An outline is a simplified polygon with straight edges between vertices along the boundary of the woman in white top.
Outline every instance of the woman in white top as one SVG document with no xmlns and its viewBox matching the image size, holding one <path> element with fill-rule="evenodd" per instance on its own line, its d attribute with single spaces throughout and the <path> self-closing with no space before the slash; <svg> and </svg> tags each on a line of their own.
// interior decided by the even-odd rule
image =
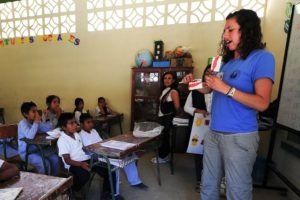
<svg viewBox="0 0 300 200">
<path fill-rule="evenodd" d="M 170 133 L 173 119 L 176 113 L 180 108 L 180 104 L 179 93 L 177 89 L 178 84 L 177 77 L 176 73 L 170 71 L 165 73 L 162 77 L 162 81 L 164 86 L 164 88 L 161 93 L 159 100 L 159 108 L 158 115 L 160 124 L 165 127 L 164 128 L 162 134 L 162 143 L 159 149 L 159 155 L 158 162 L 161 163 L 165 163 L 169 161 L 168 155 L 170 151 Z M 156 164 L 156 158 L 152 158 L 152 162 Z"/>
</svg>

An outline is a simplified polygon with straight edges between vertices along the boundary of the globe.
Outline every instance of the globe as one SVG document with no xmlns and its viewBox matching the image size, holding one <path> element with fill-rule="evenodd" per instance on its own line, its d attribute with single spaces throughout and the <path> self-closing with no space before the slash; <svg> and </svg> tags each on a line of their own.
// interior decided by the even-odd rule
<svg viewBox="0 0 300 200">
<path fill-rule="evenodd" d="M 137 53 L 137 54 L 135 58 L 135 62 L 138 67 L 148 67 L 152 65 L 153 58 L 152 54 L 149 50 L 145 49 L 141 50 Z"/>
</svg>

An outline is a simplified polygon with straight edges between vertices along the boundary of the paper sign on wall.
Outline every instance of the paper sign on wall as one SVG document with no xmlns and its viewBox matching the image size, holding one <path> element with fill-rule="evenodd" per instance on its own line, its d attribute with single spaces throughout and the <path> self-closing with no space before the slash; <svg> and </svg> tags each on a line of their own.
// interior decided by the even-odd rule
<svg viewBox="0 0 300 200">
<path fill-rule="evenodd" d="M 0 39 L 0 47 L 11 46 L 27 44 L 39 43 L 52 42 L 57 42 L 66 41 L 71 43 L 77 46 L 80 44 L 80 39 L 75 36 L 76 35 L 70 34 L 59 34 L 55 35 L 53 34 L 50 34 L 46 35 L 33 37 L 33 36 L 26 37 L 14 38 Z"/>
</svg>

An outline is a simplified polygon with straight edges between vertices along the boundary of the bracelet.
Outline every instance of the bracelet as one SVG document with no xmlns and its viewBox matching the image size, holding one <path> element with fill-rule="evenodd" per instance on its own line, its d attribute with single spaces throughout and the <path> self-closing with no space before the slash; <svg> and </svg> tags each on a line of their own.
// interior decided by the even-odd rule
<svg viewBox="0 0 300 200">
<path fill-rule="evenodd" d="M 228 91 L 225 95 L 228 96 L 228 95 L 233 87 L 230 87 Z"/>
<path fill-rule="evenodd" d="M 232 86 L 226 95 L 231 98 L 234 96 L 236 90 L 237 89 L 233 87 Z"/>
</svg>

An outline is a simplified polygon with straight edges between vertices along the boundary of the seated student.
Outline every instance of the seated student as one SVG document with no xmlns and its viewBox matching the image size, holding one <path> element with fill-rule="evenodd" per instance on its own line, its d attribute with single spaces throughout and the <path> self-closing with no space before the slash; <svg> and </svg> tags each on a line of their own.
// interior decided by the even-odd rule
<svg viewBox="0 0 300 200">
<path fill-rule="evenodd" d="M 93 125 L 92 116 L 89 114 L 82 114 L 80 117 L 80 121 L 81 129 L 80 133 L 79 133 L 81 137 L 83 145 L 86 146 L 102 141 L 102 139 L 99 135 L 97 131 L 93 129 Z M 142 189 L 146 189 L 149 187 L 142 183 L 142 182 L 139 177 L 137 167 L 134 161 L 133 161 L 124 167 L 124 169 L 129 183 L 132 187 L 136 187 Z"/>
<path fill-rule="evenodd" d="M 68 169 L 73 175 L 73 189 L 76 195 L 79 197 L 82 188 L 88 181 L 90 177 L 90 170 L 94 171 L 104 178 L 103 189 L 103 193 L 105 198 L 109 198 L 110 192 L 110 186 L 108 177 L 108 173 L 107 169 L 96 165 L 91 168 L 89 165 L 91 157 L 83 151 L 83 145 L 79 135 L 76 131 L 77 126 L 72 113 L 62 113 L 58 121 L 58 125 L 62 131 L 57 143 L 59 151 L 59 156 L 61 156 L 63 160 L 66 169 Z M 116 186 L 116 176 L 113 172 L 113 185 Z M 118 190 L 115 194 L 117 199 L 123 199 L 123 197 L 119 195 Z"/>
<path fill-rule="evenodd" d="M 47 109 L 44 110 L 42 117 L 43 122 L 48 122 L 49 120 L 52 124 L 52 129 L 55 129 L 57 125 L 58 119 L 60 115 L 63 111 L 60 106 L 60 99 L 58 96 L 54 95 L 48 95 L 46 99 Z"/>
<path fill-rule="evenodd" d="M 114 111 L 108 106 L 104 97 L 99 97 L 98 100 L 98 104 L 95 110 L 95 115 L 98 116 L 108 116 L 106 115 L 112 114 L 113 115 L 118 113 Z"/>
<path fill-rule="evenodd" d="M 0 182 L 7 180 L 15 176 L 19 175 L 19 169 L 13 164 L 7 162 L 1 159 L 0 160 Z"/>
<path fill-rule="evenodd" d="M 41 122 L 41 117 L 38 112 L 36 104 L 33 102 L 24 102 L 21 106 L 21 112 L 24 117 L 24 119 L 19 122 L 18 127 L 18 144 L 19 148 L 18 149 L 21 159 L 25 162 L 26 150 L 27 144 L 20 139 L 24 138 L 33 139 L 38 132 L 44 133 L 48 131 L 52 130 L 52 126 L 51 122 Z M 46 149 L 44 152 L 46 155 L 51 154 L 45 159 L 48 171 L 52 175 L 57 175 L 59 168 L 60 164 L 60 160 L 58 156 L 54 153 L 50 154 Z M 28 155 L 28 163 L 32 165 L 37 169 L 38 173 L 45 174 L 45 171 L 41 155 L 38 153 L 33 153 Z M 38 148 L 31 145 L 29 151 L 34 151 Z"/>
<path fill-rule="evenodd" d="M 80 125 L 80 121 L 79 119 L 81 114 L 83 113 L 87 113 L 87 111 L 83 109 L 84 107 L 84 102 L 82 98 L 76 98 L 75 101 L 74 105 L 75 104 L 74 114 L 77 125 Z"/>
</svg>

